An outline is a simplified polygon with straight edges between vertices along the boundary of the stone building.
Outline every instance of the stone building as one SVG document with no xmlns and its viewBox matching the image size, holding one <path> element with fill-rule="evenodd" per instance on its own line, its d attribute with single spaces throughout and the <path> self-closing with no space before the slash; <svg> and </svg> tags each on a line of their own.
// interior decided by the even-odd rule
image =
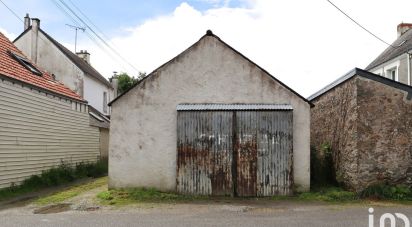
<svg viewBox="0 0 412 227">
<path fill-rule="evenodd" d="M 112 110 L 110 131 L 109 164 L 109 188 L 134 187 L 154 187 L 162 190 L 177 191 L 181 193 L 244 196 L 268 196 L 276 194 L 291 194 L 295 188 L 301 191 L 308 190 L 310 185 L 310 123 L 310 102 L 224 42 L 209 30 L 201 39 L 186 50 L 154 71 L 111 103 Z"/>
<path fill-rule="evenodd" d="M 358 191 L 376 183 L 405 184 L 412 185 L 412 136 L 412 87 L 360 69 L 356 68 L 310 97 L 309 100 L 315 105 L 311 110 L 311 145 L 317 149 L 326 144 L 332 147 L 337 179 L 350 189 Z"/>
</svg>

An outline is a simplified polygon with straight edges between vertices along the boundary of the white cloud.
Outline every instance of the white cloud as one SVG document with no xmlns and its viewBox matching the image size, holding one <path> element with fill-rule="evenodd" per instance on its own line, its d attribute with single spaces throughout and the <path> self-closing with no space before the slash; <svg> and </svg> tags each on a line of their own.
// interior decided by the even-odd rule
<svg viewBox="0 0 412 227">
<path fill-rule="evenodd" d="M 0 32 L 6 36 L 9 40 L 13 41 L 17 36 L 14 34 L 9 32 L 2 28 L 0 28 Z"/>
<path fill-rule="evenodd" d="M 139 25 L 128 29 L 128 36 L 116 37 L 111 40 L 122 54 L 141 71 L 149 72 L 175 56 L 195 42 L 204 34 L 206 30 L 210 29 L 227 43 L 267 70 L 276 77 L 303 95 L 308 96 L 345 73 L 355 67 L 364 67 L 376 57 L 386 46 L 378 41 L 355 25 L 341 14 L 326 1 L 309 1 L 301 0 L 291 1 L 247 0 L 248 8 L 238 8 L 220 7 L 201 12 L 186 3 L 182 3 L 170 14 L 150 19 Z M 336 4 L 340 6 L 361 23 L 390 43 L 396 38 L 396 25 L 402 21 L 408 22 L 412 21 L 409 10 L 412 6 L 412 2 L 403 0 L 395 0 L 389 4 L 370 0 L 361 1 L 349 0 L 336 0 Z M 92 62 L 104 75 L 109 76 L 114 71 L 122 71 L 121 67 L 101 53 L 96 47 L 89 45 L 92 50 Z M 398 12 L 395 14 L 384 14 L 389 12 Z M 376 6 L 370 11 L 370 5 Z"/>
</svg>

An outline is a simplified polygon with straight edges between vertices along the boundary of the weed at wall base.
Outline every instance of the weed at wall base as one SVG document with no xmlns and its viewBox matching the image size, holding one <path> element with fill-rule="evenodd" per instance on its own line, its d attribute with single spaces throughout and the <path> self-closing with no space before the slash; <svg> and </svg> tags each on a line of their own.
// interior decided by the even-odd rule
<svg viewBox="0 0 412 227">
<path fill-rule="evenodd" d="M 34 175 L 30 177 L 25 180 L 19 185 L 12 185 L 8 188 L 0 189 L 0 200 L 6 199 L 26 193 L 36 191 L 43 188 L 65 184 L 80 179 L 88 177 L 98 177 L 106 175 L 108 170 L 107 161 L 103 160 L 100 160 L 95 163 L 78 163 L 74 166 L 68 164 L 63 162 L 58 166 L 44 171 L 39 175 Z"/>
</svg>

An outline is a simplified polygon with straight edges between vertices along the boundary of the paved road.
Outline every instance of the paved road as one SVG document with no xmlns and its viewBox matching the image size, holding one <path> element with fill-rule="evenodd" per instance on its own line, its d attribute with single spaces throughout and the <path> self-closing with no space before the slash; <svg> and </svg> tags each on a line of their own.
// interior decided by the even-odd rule
<svg viewBox="0 0 412 227">
<path fill-rule="evenodd" d="M 0 212 L 0 226 L 10 227 L 15 226 L 77 226 L 113 226 L 117 227 L 128 226 L 246 226 L 286 226 L 297 226 L 318 227 L 327 226 L 340 227 L 357 226 L 368 227 L 368 208 L 372 205 L 343 205 L 345 206 L 294 202 L 275 202 L 270 203 L 228 204 L 223 203 L 199 204 L 155 205 L 148 205 L 141 207 L 130 207 L 116 210 L 106 209 L 90 212 L 70 211 L 53 214 L 34 214 L 28 209 L 8 209 Z M 374 206 L 375 223 L 382 213 L 404 213 L 412 222 L 412 206 Z M 404 226 L 400 221 L 397 226 Z"/>
</svg>

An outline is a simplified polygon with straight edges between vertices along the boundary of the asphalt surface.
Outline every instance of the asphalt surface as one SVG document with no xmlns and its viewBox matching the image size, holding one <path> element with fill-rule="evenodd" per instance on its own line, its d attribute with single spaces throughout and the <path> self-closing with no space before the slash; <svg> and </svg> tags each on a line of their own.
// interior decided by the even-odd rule
<svg viewBox="0 0 412 227">
<path fill-rule="evenodd" d="M 0 214 L 0 226 L 10 227 L 15 226 L 54 226 L 113 226 L 117 227 L 128 226 L 213 226 L 286 226 L 295 226 L 318 227 L 327 226 L 340 227 L 357 226 L 368 227 L 369 207 L 374 207 L 374 213 L 375 226 L 379 226 L 379 218 L 384 213 L 404 213 L 412 222 L 412 206 L 400 205 L 341 205 L 319 204 L 299 202 L 272 201 L 263 203 L 220 203 L 198 204 L 156 204 L 137 207 L 113 208 L 108 209 L 102 208 L 96 211 L 71 211 L 49 214 L 34 214 L 30 208 L 17 208 L 2 210 Z M 396 226 L 405 226 L 402 222 L 398 221 Z"/>
</svg>

